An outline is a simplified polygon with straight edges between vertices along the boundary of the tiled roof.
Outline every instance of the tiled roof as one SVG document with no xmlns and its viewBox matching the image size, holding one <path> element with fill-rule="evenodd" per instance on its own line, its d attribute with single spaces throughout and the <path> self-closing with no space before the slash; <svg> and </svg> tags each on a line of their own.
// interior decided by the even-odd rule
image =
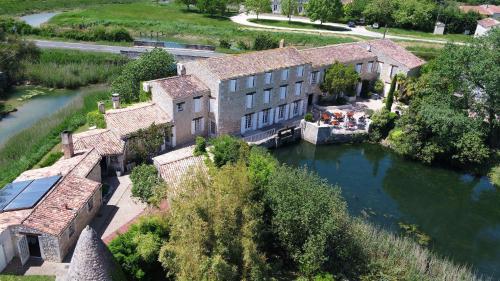
<svg viewBox="0 0 500 281">
<path fill-rule="evenodd" d="M 73 139 L 74 145 L 75 150 L 84 150 L 88 149 L 95 148 L 99 155 L 103 156 L 114 155 L 119 155 L 124 153 L 124 141 L 119 138 L 118 136 L 108 129 L 95 129 L 73 135 Z"/>
<path fill-rule="evenodd" d="M 284 68 L 291 67 L 308 63 L 300 54 L 298 50 L 292 47 L 287 47 L 281 48 L 253 52 L 236 55 L 216 57 L 186 63 L 186 67 L 190 66 L 194 68 L 200 67 L 204 67 L 219 79 L 222 80 L 254 74 Z"/>
<path fill-rule="evenodd" d="M 390 57 L 410 69 L 424 65 L 425 61 L 419 58 L 404 48 L 396 44 L 392 41 L 387 39 L 382 39 L 378 40 L 374 40 L 358 43 L 366 47 L 370 44 L 372 51 L 376 54 L 381 53 L 386 56 Z"/>
<path fill-rule="evenodd" d="M 43 232 L 58 236 L 64 231 L 73 220 L 77 213 L 100 187 L 100 183 L 88 179 L 68 176 L 59 183 L 47 197 L 43 199 L 39 205 L 35 208 L 29 217 L 22 222 L 23 225 L 36 229 Z"/>
<path fill-rule="evenodd" d="M 485 5 L 480 5 L 476 6 L 466 5 L 459 6 L 460 9 L 464 12 L 474 11 L 482 15 L 493 15 L 497 13 L 500 13 L 500 6 L 499 6 L 487 4 Z"/>
<path fill-rule="evenodd" d="M 154 156 L 153 160 L 156 164 L 161 165 L 189 157 L 193 156 L 195 146 L 189 146 L 181 148 L 180 148 L 155 157 Z"/>
<path fill-rule="evenodd" d="M 29 170 L 22 173 L 15 181 L 20 181 L 33 179 L 47 177 L 56 175 L 60 175 L 64 176 L 69 174 L 78 175 L 82 177 L 86 177 L 90 172 L 99 162 L 101 158 L 99 154 L 93 149 L 82 151 L 76 151 L 74 156 L 68 159 L 62 158 L 55 163 L 51 166 L 42 168 Z"/>
<path fill-rule="evenodd" d="M 8 227 L 12 225 L 16 225 L 20 224 L 23 220 L 27 218 L 32 211 L 34 209 L 25 209 L 23 210 L 19 210 L 7 212 L 1 212 L 0 215 L 0 232 L 1 232 Z"/>
<path fill-rule="evenodd" d="M 141 129 L 147 128 L 153 124 L 165 124 L 171 121 L 171 118 L 159 106 L 154 103 L 138 103 L 140 104 L 133 105 L 126 108 L 110 110 L 106 112 L 105 117 L 107 127 L 117 134 L 122 138 Z"/>
<path fill-rule="evenodd" d="M 159 85 L 165 92 L 169 96 L 174 99 L 179 98 L 193 97 L 209 92 L 208 87 L 195 77 L 190 75 L 181 75 L 183 76 L 178 76 L 161 79 L 150 81 L 150 83 L 155 83 Z"/>
<path fill-rule="evenodd" d="M 495 26 L 500 25 L 500 21 L 497 20 L 492 18 L 486 18 L 481 20 L 480 21 L 479 19 L 478 24 L 486 28 L 494 27 Z"/>
<path fill-rule="evenodd" d="M 355 61 L 367 59 L 375 59 L 376 55 L 369 51 L 358 43 L 349 43 L 345 44 L 331 45 L 322 47 L 307 49 L 299 51 L 302 56 L 308 60 L 312 62 L 313 67 L 317 67 L 331 64 L 336 61 L 343 63 L 349 63 Z"/>
</svg>

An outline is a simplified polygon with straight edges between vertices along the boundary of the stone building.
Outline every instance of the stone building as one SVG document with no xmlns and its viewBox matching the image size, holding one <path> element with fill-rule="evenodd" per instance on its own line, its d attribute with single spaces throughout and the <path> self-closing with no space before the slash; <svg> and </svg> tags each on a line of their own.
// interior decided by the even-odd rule
<svg viewBox="0 0 500 281">
<path fill-rule="evenodd" d="M 43 168 L 25 171 L 14 182 L 2 189 L 0 209 L 0 255 L 2 259 L 0 270 L 4 268 L 7 263 L 15 257 L 19 258 L 22 264 L 26 263 L 29 258 L 40 258 L 44 260 L 58 262 L 62 261 L 76 241 L 79 234 L 96 214 L 102 204 L 101 185 L 101 169 L 100 165 L 101 157 L 96 149 L 74 150 L 71 133 L 65 132 L 63 136 L 63 149 L 65 153 L 64 157 L 51 166 Z"/>
</svg>

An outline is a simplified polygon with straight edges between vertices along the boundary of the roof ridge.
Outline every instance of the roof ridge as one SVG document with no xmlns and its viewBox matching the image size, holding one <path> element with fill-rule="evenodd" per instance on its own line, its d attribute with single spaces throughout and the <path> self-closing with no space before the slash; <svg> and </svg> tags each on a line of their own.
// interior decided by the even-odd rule
<svg viewBox="0 0 500 281">
<path fill-rule="evenodd" d="M 141 103 L 136 103 L 131 105 L 131 106 L 123 108 L 113 109 L 109 111 L 108 111 L 104 114 L 115 114 L 129 111 L 146 107 L 155 105 L 157 103 L 153 102 L 139 102 Z"/>
</svg>

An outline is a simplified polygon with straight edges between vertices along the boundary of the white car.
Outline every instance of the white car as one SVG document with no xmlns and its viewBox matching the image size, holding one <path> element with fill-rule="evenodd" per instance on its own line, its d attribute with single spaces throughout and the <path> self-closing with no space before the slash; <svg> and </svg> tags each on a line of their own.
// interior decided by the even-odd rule
<svg viewBox="0 0 500 281">
<path fill-rule="evenodd" d="M 372 26 L 372 28 L 376 29 L 380 29 L 378 28 L 380 27 L 378 23 L 373 23 Z"/>
</svg>

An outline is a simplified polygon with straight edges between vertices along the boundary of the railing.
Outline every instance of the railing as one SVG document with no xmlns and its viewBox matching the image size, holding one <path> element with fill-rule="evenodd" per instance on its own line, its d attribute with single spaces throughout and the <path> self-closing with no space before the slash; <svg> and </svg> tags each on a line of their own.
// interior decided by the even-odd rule
<svg viewBox="0 0 500 281">
<path fill-rule="evenodd" d="M 268 138 L 276 134 L 276 128 L 275 128 L 262 132 L 252 135 L 243 138 L 244 142 L 245 141 L 248 143 L 254 143 Z"/>
</svg>

